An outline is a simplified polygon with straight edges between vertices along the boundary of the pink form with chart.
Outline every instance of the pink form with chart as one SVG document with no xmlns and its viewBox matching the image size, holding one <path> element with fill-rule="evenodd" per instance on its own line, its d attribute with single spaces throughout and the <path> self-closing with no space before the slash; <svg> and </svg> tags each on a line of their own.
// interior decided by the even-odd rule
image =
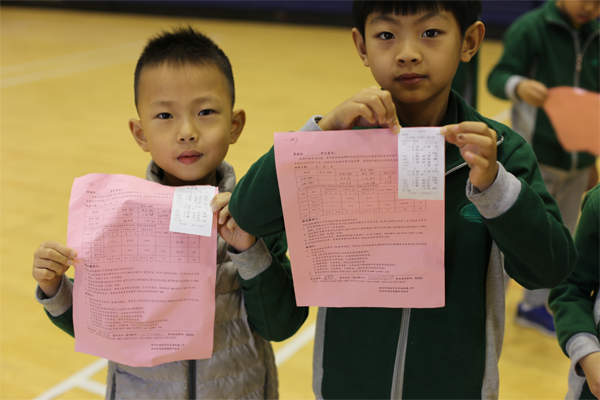
<svg viewBox="0 0 600 400">
<path fill-rule="evenodd" d="M 74 180 L 70 201 L 67 245 L 76 250 L 73 313 L 77 351 L 94 355 L 131 366 L 151 366 L 170 361 L 209 358 L 212 354 L 215 304 L 216 257 L 216 223 L 212 214 L 204 216 L 212 226 L 212 235 L 208 237 L 168 231 L 175 188 L 124 175 L 91 174 Z"/>
<path fill-rule="evenodd" d="M 275 155 L 278 179 L 289 246 L 297 302 L 299 306 L 351 307 L 415 307 L 419 308 L 440 307 L 444 305 L 444 200 L 398 199 L 398 137 L 386 129 L 365 130 L 312 132 L 288 132 L 275 134 Z M 425 190 L 440 184 L 443 196 L 443 170 L 441 179 L 428 177 L 410 170 L 401 181 L 404 185 L 413 184 Z M 424 148 L 416 149 L 401 160 L 421 165 L 427 173 L 433 158 L 440 157 Z"/>
</svg>

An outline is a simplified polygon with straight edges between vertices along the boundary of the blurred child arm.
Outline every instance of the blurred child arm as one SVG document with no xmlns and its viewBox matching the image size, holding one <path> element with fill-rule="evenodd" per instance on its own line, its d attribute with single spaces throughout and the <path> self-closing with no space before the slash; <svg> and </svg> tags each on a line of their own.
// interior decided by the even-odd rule
<svg viewBox="0 0 600 400">
<path fill-rule="evenodd" d="M 535 63 L 536 49 L 541 47 L 535 44 L 536 36 L 527 25 L 517 21 L 506 33 L 504 39 L 504 51 L 501 58 L 488 77 L 488 89 L 493 95 L 502 99 L 509 99 L 516 102 L 522 100 L 534 106 L 538 107 L 542 105 L 547 96 L 547 89 L 545 85 L 535 80 L 528 78 Z"/>
<path fill-rule="evenodd" d="M 591 390 L 594 395 L 599 396 L 600 378 L 600 347 L 597 328 L 600 317 L 600 297 L 596 294 L 600 288 L 600 261 L 598 255 L 600 244 L 599 212 L 600 204 L 600 187 L 596 186 L 586 196 L 582 204 L 581 216 L 575 235 L 575 243 L 579 256 L 575 270 L 562 284 L 550 291 L 549 306 L 553 313 L 558 341 L 565 354 L 569 356 L 572 362 L 572 371 L 582 377 L 582 371 L 578 366 L 582 368 Z"/>
<path fill-rule="evenodd" d="M 41 244 L 34 254 L 34 258 L 32 275 L 38 283 L 36 291 L 36 300 L 43 305 L 47 315 L 54 324 L 73 337 L 74 333 L 72 316 L 73 290 L 73 283 L 65 274 L 66 270 L 71 266 L 76 253 L 71 249 L 57 242 L 48 241 Z"/>
</svg>

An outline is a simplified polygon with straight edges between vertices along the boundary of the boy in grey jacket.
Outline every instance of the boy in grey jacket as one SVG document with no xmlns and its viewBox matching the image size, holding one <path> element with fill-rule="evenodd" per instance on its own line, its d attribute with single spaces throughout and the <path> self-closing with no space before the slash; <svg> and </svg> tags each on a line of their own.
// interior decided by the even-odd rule
<svg viewBox="0 0 600 400">
<path fill-rule="evenodd" d="M 135 367 L 109 362 L 106 399 L 181 399 L 186 398 L 219 399 L 265 399 L 278 397 L 277 374 L 272 346 L 250 327 L 238 278 L 238 266 L 265 267 L 273 263 L 289 268 L 285 235 L 281 234 L 258 240 L 230 223 L 226 205 L 236 184 L 233 167 L 224 160 L 230 144 L 237 142 L 245 123 L 245 112 L 241 109 L 233 110 L 235 96 L 232 70 L 228 58 L 213 41 L 189 27 L 163 33 L 149 41 L 138 62 L 135 73 L 135 98 L 139 119 L 130 119 L 129 126 L 135 140 L 142 150 L 151 154 L 152 160 L 147 168 L 146 179 L 169 186 L 198 185 L 218 185 L 220 193 L 212 200 L 213 211 L 218 212 L 218 232 L 215 327 L 213 355 L 210 359 L 170 362 L 151 367 Z M 49 241 L 43 243 L 34 253 L 33 276 L 38 283 L 36 297 L 44 306 L 52 322 L 73 336 L 72 297 L 73 284 L 64 274 L 77 256 L 73 250 L 59 243 Z"/>
</svg>

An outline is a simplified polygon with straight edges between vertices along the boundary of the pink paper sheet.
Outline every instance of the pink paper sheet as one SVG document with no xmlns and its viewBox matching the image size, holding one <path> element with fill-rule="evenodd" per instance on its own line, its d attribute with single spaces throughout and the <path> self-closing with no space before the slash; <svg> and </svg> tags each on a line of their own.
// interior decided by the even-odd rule
<svg viewBox="0 0 600 400">
<path fill-rule="evenodd" d="M 600 156 L 600 94 L 573 87 L 556 87 L 550 89 L 543 107 L 551 121 L 560 142 L 564 149 L 568 151 L 586 151 L 596 156 Z"/>
<path fill-rule="evenodd" d="M 444 201 L 398 200 L 398 161 L 397 136 L 387 129 L 313 132 L 288 132 L 275 134 L 275 155 L 278 179 L 288 240 L 297 304 L 303 306 L 347 307 L 395 307 L 428 308 L 444 306 Z"/>
<path fill-rule="evenodd" d="M 75 179 L 70 199 L 67 244 L 79 253 L 75 261 L 75 281 L 73 297 L 73 311 L 76 351 L 94 355 L 127 365 L 148 367 L 171 361 L 208 358 L 212 357 L 215 305 L 216 254 L 216 221 L 214 217 L 211 237 L 168 232 L 174 188 L 124 175 L 91 174 Z"/>
</svg>

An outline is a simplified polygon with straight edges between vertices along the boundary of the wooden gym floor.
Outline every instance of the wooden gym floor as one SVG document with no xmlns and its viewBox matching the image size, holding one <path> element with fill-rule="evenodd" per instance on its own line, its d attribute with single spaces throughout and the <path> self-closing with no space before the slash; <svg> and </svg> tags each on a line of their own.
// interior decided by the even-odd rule
<svg viewBox="0 0 600 400">
<path fill-rule="evenodd" d="M 238 100 L 236 106 L 246 109 L 248 121 L 240 141 L 231 148 L 227 158 L 241 178 L 255 160 L 271 147 L 273 132 L 296 130 L 312 115 L 326 113 L 360 89 L 375 84 L 368 70 L 363 67 L 353 47 L 349 29 L 276 24 L 59 11 L 41 9 L 1 7 L 1 93 L 2 97 L 1 124 L 1 216 L 1 362 L 0 399 L 101 399 L 106 371 L 103 361 L 91 356 L 74 352 L 74 341 L 51 324 L 34 298 L 35 283 L 31 276 L 33 252 L 44 239 L 65 242 L 68 201 L 73 178 L 90 173 L 118 173 L 143 177 L 149 157 L 134 144 L 127 127 L 128 118 L 137 116 L 133 100 L 133 72 L 137 58 L 147 38 L 160 30 L 182 24 L 190 24 L 212 37 L 230 57 L 234 70 Z M 502 399 L 560 399 L 566 392 L 569 361 L 562 353 L 555 340 L 516 326 L 512 319 L 522 289 L 512 281 L 508 290 L 506 337 L 500 365 Z M 279 365 L 281 399 L 311 399 L 312 338 L 316 309 L 311 314 L 300 333 L 286 342 L 274 344 Z M 503 48 L 500 42 L 489 40 L 482 45 L 480 65 L 480 113 L 507 123 L 509 103 L 490 97 L 484 81 Z"/>
</svg>

